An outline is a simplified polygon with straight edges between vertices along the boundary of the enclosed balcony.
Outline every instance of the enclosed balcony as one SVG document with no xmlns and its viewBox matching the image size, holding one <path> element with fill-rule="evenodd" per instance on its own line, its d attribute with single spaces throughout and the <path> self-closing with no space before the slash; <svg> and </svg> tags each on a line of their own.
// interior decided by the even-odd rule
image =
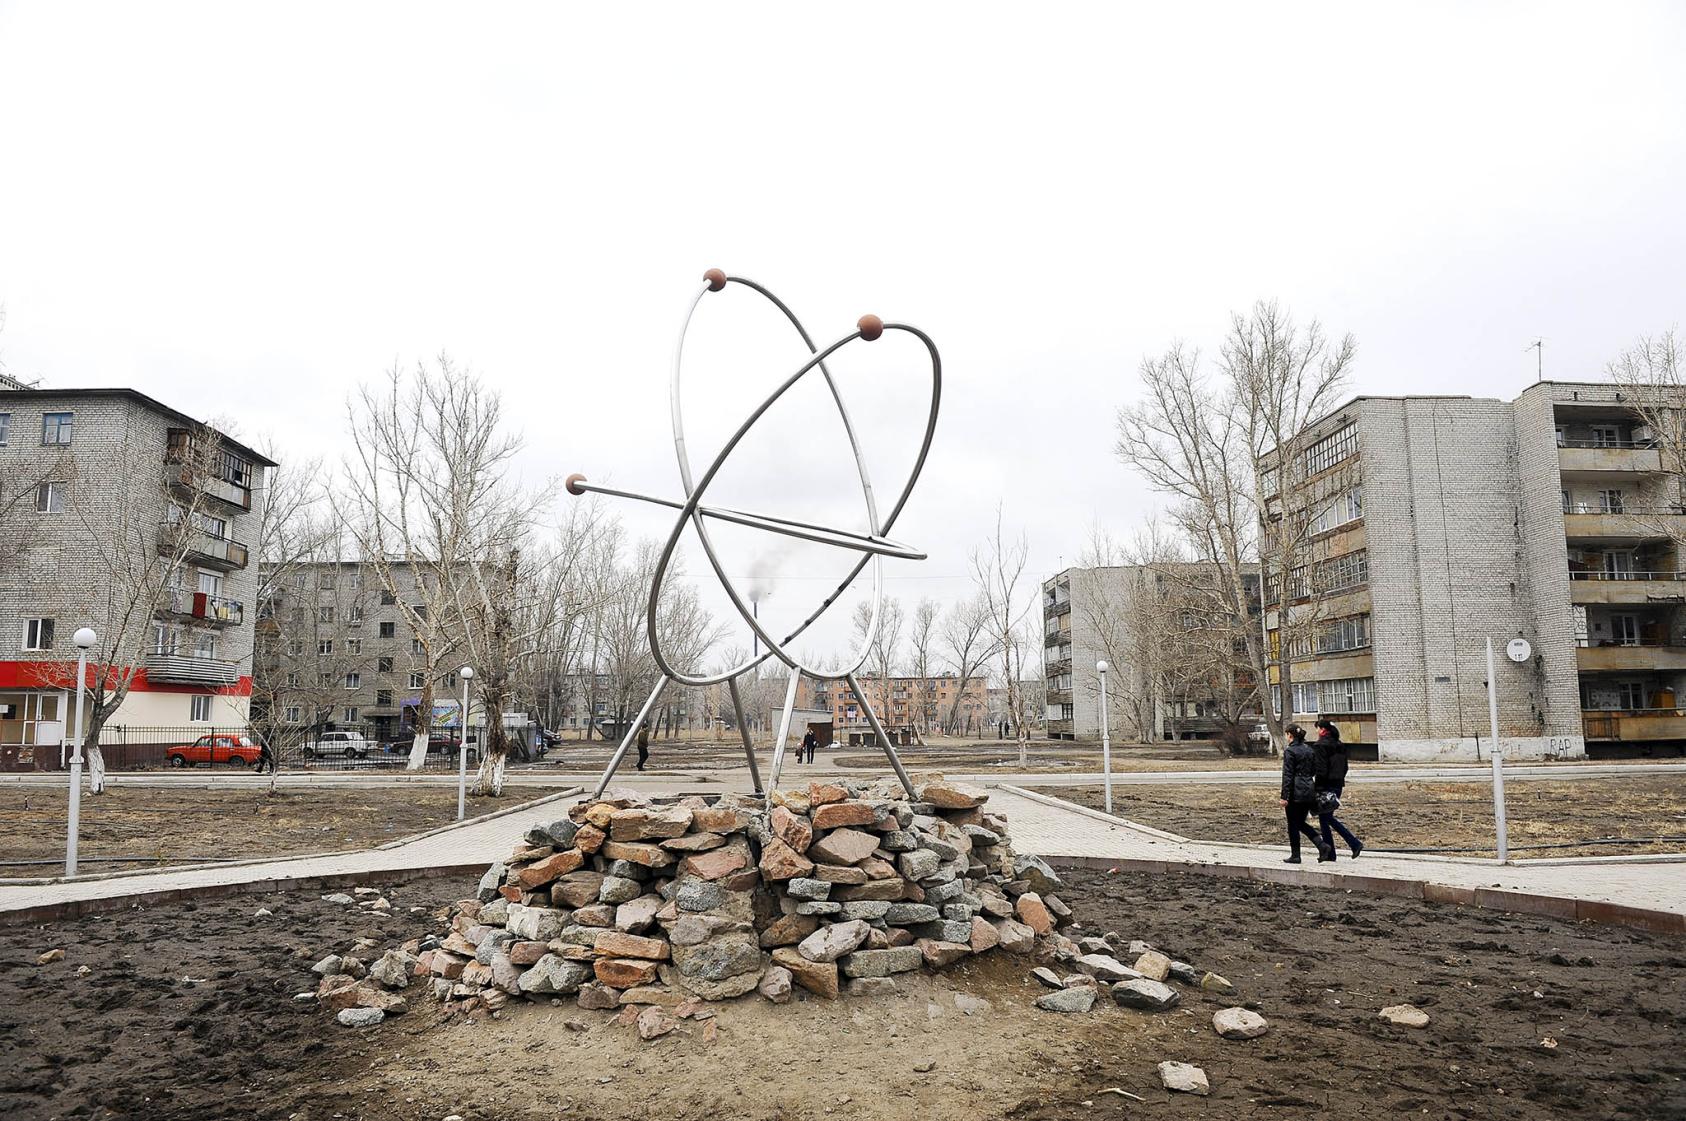
<svg viewBox="0 0 1686 1121">
<path fill-rule="evenodd" d="M 174 648 L 147 652 L 145 659 L 148 680 L 162 682 L 211 686 L 234 685 L 240 681 L 240 665 L 236 662 L 184 653 L 176 653 Z"/>
<path fill-rule="evenodd" d="M 1559 443 L 1559 469 L 1565 477 L 1584 474 L 1612 477 L 1654 475 L 1662 470 L 1661 452 L 1650 441 L 1610 438 L 1606 439 L 1570 439 Z"/>
<path fill-rule="evenodd" d="M 171 588 L 160 609 L 171 614 L 219 625 L 239 625 L 243 620 L 243 606 L 240 602 L 202 592 L 181 588 Z"/>
<path fill-rule="evenodd" d="M 159 526 L 159 548 L 161 555 L 172 556 L 180 549 L 185 562 L 226 571 L 244 569 L 248 562 L 248 550 L 244 544 L 227 537 L 219 537 L 208 531 L 197 527 L 186 530 L 186 540 L 182 539 L 183 531 L 177 522 L 167 521 Z"/>
<path fill-rule="evenodd" d="M 1583 642 L 1577 649 L 1577 669 L 1583 673 L 1606 672 L 1647 672 L 1661 670 L 1686 670 L 1686 645 L 1666 640 L 1637 641 L 1598 643 Z"/>
<path fill-rule="evenodd" d="M 219 448 L 203 450 L 192 433 L 184 429 L 170 429 L 167 439 L 164 475 L 166 483 L 173 488 L 186 492 L 197 491 L 238 512 L 251 510 L 251 485 L 254 475 L 253 466 L 242 458 Z"/>
<path fill-rule="evenodd" d="M 1608 509 L 1576 504 L 1566 509 L 1563 516 L 1566 538 L 1585 543 L 1606 542 L 1613 543 L 1675 538 L 1686 536 L 1686 506 L 1643 506 L 1627 504 Z"/>
<path fill-rule="evenodd" d="M 1671 709 L 1600 710 L 1583 710 L 1583 734 L 1588 741 L 1618 741 L 1625 742 L 1686 740 L 1686 711 Z"/>
</svg>

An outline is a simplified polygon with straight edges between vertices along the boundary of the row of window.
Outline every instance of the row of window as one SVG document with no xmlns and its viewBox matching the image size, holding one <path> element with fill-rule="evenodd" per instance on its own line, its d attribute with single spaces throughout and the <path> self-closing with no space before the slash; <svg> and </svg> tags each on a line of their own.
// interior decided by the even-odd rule
<svg viewBox="0 0 1686 1121">
<path fill-rule="evenodd" d="M 1316 535 L 1363 518 L 1362 487 L 1355 485 L 1345 492 L 1336 496 L 1318 511 L 1309 527 L 1309 534 Z"/>
<path fill-rule="evenodd" d="M 291 705 L 284 708 L 284 721 L 290 724 L 299 724 L 303 722 L 302 707 L 297 705 Z M 342 723 L 353 725 L 359 722 L 359 709 L 354 706 L 345 706 L 342 711 Z"/>
<path fill-rule="evenodd" d="M 331 639 L 322 639 L 317 642 L 317 656 L 330 656 L 335 653 L 336 643 Z M 301 640 L 292 640 L 287 643 L 287 654 L 296 658 L 305 655 L 306 643 Z M 352 655 L 362 654 L 362 639 L 345 639 L 343 643 L 343 652 Z M 411 642 L 411 653 L 418 655 L 426 653 L 422 640 L 413 638 Z M 392 623 L 382 623 L 380 633 L 381 638 L 395 638 Z M 383 658 L 382 662 L 390 662 L 390 658 Z"/>
<path fill-rule="evenodd" d="M 1292 685 L 1293 714 L 1297 716 L 1328 714 L 1373 714 L 1376 710 L 1374 677 L 1364 677 L 1315 682 L 1297 682 Z M 1280 711 L 1281 689 L 1279 685 L 1272 685 L 1272 705 Z"/>
<path fill-rule="evenodd" d="M 57 446 L 70 445 L 72 441 L 74 414 L 69 411 L 43 414 L 40 441 L 43 446 Z M 12 413 L 0 413 L 0 447 L 9 446 L 10 438 Z"/>
<path fill-rule="evenodd" d="M 1307 477 L 1316 475 L 1355 454 L 1357 450 L 1357 432 L 1355 424 L 1350 424 L 1308 446 L 1304 453 L 1304 469 Z"/>
<path fill-rule="evenodd" d="M 362 673 L 355 671 L 345 673 L 342 678 L 344 689 L 353 690 L 361 688 Z M 408 688 L 419 689 L 424 687 L 426 679 L 425 671 L 413 671 L 408 674 Z M 302 675 L 297 672 L 287 672 L 284 677 L 285 685 L 292 688 L 302 687 Z M 391 691 L 387 689 L 376 690 L 377 704 L 386 705 L 391 704 Z M 440 688 L 450 689 L 457 681 L 455 674 L 446 674 L 439 679 Z M 334 678 L 332 674 L 323 673 L 318 675 L 317 684 L 323 687 L 332 687 Z"/>
<path fill-rule="evenodd" d="M 1313 581 L 1308 584 L 1305 566 L 1298 567 L 1290 576 L 1287 582 L 1289 600 L 1304 599 L 1314 592 L 1321 594 L 1334 594 L 1358 587 L 1368 582 L 1368 562 L 1366 549 L 1361 549 L 1324 560 L 1312 566 Z"/>
</svg>

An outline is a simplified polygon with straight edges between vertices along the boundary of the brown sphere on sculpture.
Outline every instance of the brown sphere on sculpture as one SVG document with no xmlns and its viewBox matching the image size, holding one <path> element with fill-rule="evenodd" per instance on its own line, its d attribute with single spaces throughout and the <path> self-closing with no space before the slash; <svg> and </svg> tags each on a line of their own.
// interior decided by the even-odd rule
<svg viewBox="0 0 1686 1121">
<path fill-rule="evenodd" d="M 586 491 L 580 488 L 578 484 L 585 482 L 587 477 L 579 473 L 574 473 L 567 477 L 564 484 L 567 491 L 571 494 L 577 496 L 585 495 Z"/>
<path fill-rule="evenodd" d="M 878 315 L 866 314 L 859 319 L 857 326 L 861 337 L 866 341 L 875 341 L 882 335 L 884 328 L 883 321 Z"/>
<path fill-rule="evenodd" d="M 708 282 L 711 291 L 721 291 L 727 283 L 727 275 L 720 268 L 711 268 L 705 272 L 704 279 Z"/>
</svg>

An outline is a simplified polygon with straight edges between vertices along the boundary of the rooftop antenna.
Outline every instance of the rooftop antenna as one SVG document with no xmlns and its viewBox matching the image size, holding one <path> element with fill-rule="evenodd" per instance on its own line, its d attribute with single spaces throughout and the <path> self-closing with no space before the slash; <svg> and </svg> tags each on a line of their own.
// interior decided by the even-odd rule
<svg viewBox="0 0 1686 1121">
<path fill-rule="evenodd" d="M 1524 348 L 1524 352 L 1531 349 L 1536 351 L 1537 363 L 1536 382 L 1543 380 L 1543 338 L 1538 338 L 1535 342 Z"/>
</svg>

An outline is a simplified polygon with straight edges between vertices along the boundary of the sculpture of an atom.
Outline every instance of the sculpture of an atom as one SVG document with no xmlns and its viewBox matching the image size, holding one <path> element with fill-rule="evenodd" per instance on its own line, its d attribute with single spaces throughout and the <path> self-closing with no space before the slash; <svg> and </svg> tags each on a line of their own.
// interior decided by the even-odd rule
<svg viewBox="0 0 1686 1121">
<path fill-rule="evenodd" d="M 600 797 L 669 684 L 704 686 L 725 682 L 730 694 L 756 792 L 765 794 L 736 679 L 773 656 L 791 670 L 767 787 L 776 789 L 790 730 L 800 676 L 847 682 L 895 773 L 912 798 L 915 790 L 879 717 L 866 698 L 856 675 L 878 633 L 883 603 L 883 557 L 923 560 L 926 554 L 886 537 L 902 512 L 923 469 L 935 429 L 941 396 L 941 361 L 933 341 L 920 329 L 865 314 L 852 332 L 819 349 L 789 307 L 761 284 L 710 268 L 687 311 L 676 347 L 670 386 L 670 413 L 683 502 L 591 484 L 579 473 L 566 479 L 566 489 L 575 496 L 597 493 L 665 506 L 679 511 L 658 560 L 649 594 L 646 621 L 651 651 L 660 672 L 652 690 L 607 765 L 595 792 Z M 815 370 L 825 381 L 846 432 L 858 472 L 869 530 L 867 534 L 703 504 L 708 488 L 744 436 L 787 391 Z M 694 474 L 685 439 L 680 396 L 686 331 L 704 296 L 740 284 L 766 298 L 786 317 L 812 355 L 783 381 L 746 417 L 698 479 Z M 930 406 L 917 457 L 890 510 L 881 514 L 857 435 L 838 385 L 825 360 L 852 342 L 876 342 L 887 331 L 907 332 L 924 344 L 931 362 Z M 708 521 L 718 520 L 860 553 L 841 581 L 799 625 L 779 640 L 764 629 L 722 565 L 709 534 Z M 708 563 L 740 616 L 765 645 L 765 651 L 717 674 L 689 672 L 672 666 L 664 653 L 657 626 L 659 599 L 668 568 L 686 525 L 694 528 Z M 823 670 L 802 661 L 786 647 L 826 613 L 868 564 L 874 566 L 870 618 L 858 646 L 840 670 Z"/>
</svg>

